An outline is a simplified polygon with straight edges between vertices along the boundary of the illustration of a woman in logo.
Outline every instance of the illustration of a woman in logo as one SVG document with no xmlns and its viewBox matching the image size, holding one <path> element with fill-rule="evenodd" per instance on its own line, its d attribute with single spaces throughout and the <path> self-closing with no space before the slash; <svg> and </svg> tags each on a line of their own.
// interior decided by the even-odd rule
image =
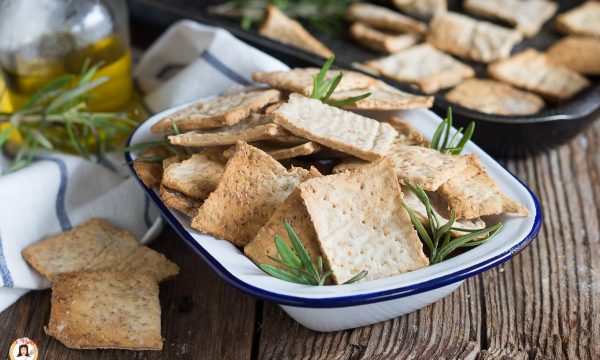
<svg viewBox="0 0 600 360">
<path fill-rule="evenodd" d="M 29 349 L 28 345 L 24 344 L 22 345 L 20 345 L 19 348 L 18 354 L 16 357 L 17 359 L 22 360 L 29 360 L 34 358 L 30 355 L 29 354 Z"/>
</svg>

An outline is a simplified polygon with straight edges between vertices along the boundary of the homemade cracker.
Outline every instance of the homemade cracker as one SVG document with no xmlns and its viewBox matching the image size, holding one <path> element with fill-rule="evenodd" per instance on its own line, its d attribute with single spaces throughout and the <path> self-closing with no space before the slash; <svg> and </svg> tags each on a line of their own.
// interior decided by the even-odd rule
<svg viewBox="0 0 600 360">
<path fill-rule="evenodd" d="M 465 10 L 473 14 L 477 15 L 501 20 L 513 26 L 527 37 L 535 36 L 540 30 L 543 24 L 551 18 L 558 9 L 558 4 L 550 1 L 542 0 L 467 0 L 462 3 Z"/>
<path fill-rule="evenodd" d="M 224 166 L 221 162 L 213 160 L 210 154 L 202 152 L 193 155 L 188 159 L 181 162 L 170 165 L 164 172 L 162 184 L 170 189 L 181 193 L 195 200 L 201 200 L 206 198 L 215 189 L 224 170 Z"/>
<path fill-rule="evenodd" d="M 113 239 L 89 264 L 85 266 L 84 270 L 102 270 L 113 269 L 121 263 L 139 248 L 140 244 L 130 232 L 126 230 L 115 230 L 111 235 Z"/>
<path fill-rule="evenodd" d="M 271 5 L 267 7 L 265 19 L 259 30 L 260 34 L 284 43 L 292 45 L 323 57 L 327 58 L 333 55 L 332 51 L 314 37 L 298 22 L 290 18 L 280 11 L 276 6 Z"/>
<path fill-rule="evenodd" d="M 363 270 L 369 271 L 364 280 L 373 280 L 406 272 L 427 266 L 429 262 L 423 251 L 421 242 L 402 204 L 403 197 L 391 161 L 385 158 L 375 163 L 368 165 L 354 171 L 310 179 L 299 185 L 300 195 L 310 216 L 328 268 L 332 271 L 335 282 L 339 284 L 348 280 Z"/>
<path fill-rule="evenodd" d="M 587 1 L 571 10 L 557 16 L 555 23 L 556 29 L 564 33 L 577 35 L 590 36 L 600 38 L 600 2 L 596 1 Z"/>
<path fill-rule="evenodd" d="M 276 115 L 275 122 L 285 128 L 292 133 L 336 150 L 350 154 L 366 160 L 375 160 L 385 155 L 397 133 L 390 125 L 360 115 L 327 105 L 316 99 L 312 99 L 296 94 L 291 94 L 288 102 L 280 107 L 274 114 Z"/>
<path fill-rule="evenodd" d="M 288 196 L 298 184 L 308 177 L 308 171 L 300 168 L 293 168 L 289 171 L 266 153 L 241 141 L 237 146 L 237 150 L 227 163 L 222 176 L 216 189 L 209 196 L 193 219 L 192 226 L 196 229 L 230 241 L 239 246 L 243 246 L 250 242 L 278 207 Z"/>
<path fill-rule="evenodd" d="M 522 34 L 517 31 L 499 26 L 489 22 L 483 21 L 479 21 L 464 15 L 456 13 L 445 12 L 436 14 L 429 25 L 429 31 L 427 35 L 427 41 L 439 49 L 461 57 L 467 59 L 487 63 L 510 56 L 511 50 L 516 44 L 522 40 Z"/>
<path fill-rule="evenodd" d="M 545 105 L 543 99 L 536 95 L 527 91 L 519 90 L 508 84 L 493 80 L 483 79 L 467 79 L 449 92 L 445 96 L 448 101 L 456 103 L 462 106 L 482 112 L 487 113 L 503 115 L 523 115 L 534 114 L 540 111 Z"/>
<path fill-rule="evenodd" d="M 189 156 L 187 155 L 180 154 L 172 156 L 166 158 L 162 161 L 162 165 L 163 169 L 167 169 L 170 165 L 174 164 L 179 163 L 189 158 Z"/>
<path fill-rule="evenodd" d="M 425 145 L 426 143 L 421 132 L 420 132 L 407 122 L 399 117 L 394 116 L 385 121 L 389 124 L 397 131 L 398 135 L 394 140 L 392 147 L 407 145 Z"/>
<path fill-rule="evenodd" d="M 567 100 L 582 90 L 590 84 L 586 78 L 574 71 L 566 67 L 553 63 L 548 56 L 533 49 L 529 49 L 510 58 L 495 63 L 488 66 L 488 74 L 493 78 L 500 80 L 536 93 L 549 100 L 556 101 Z"/>
<path fill-rule="evenodd" d="M 422 38 L 421 34 L 416 32 L 402 33 L 395 33 L 383 31 L 374 28 L 358 22 L 351 25 L 349 30 L 352 37 L 362 45 L 372 50 L 385 53 L 393 53 L 404 49 L 414 45 L 420 42 Z"/>
<path fill-rule="evenodd" d="M 280 160 L 289 159 L 297 157 L 310 155 L 318 152 L 322 148 L 319 144 L 309 141 L 309 142 L 291 147 L 283 148 L 279 145 L 271 143 L 252 143 L 251 145 L 256 147 L 264 151 L 276 160 Z M 223 152 L 225 157 L 231 157 L 235 152 L 235 146 Z"/>
<path fill-rule="evenodd" d="M 177 135 L 169 136 L 169 139 L 172 144 L 188 147 L 204 147 L 226 145 L 230 145 L 234 144 L 238 141 L 250 142 L 270 139 L 276 137 L 289 136 L 291 134 L 280 126 L 273 123 L 260 125 L 237 131 L 229 131 L 226 128 L 219 132 L 210 133 L 206 132 L 192 131 Z"/>
<path fill-rule="evenodd" d="M 474 219 L 482 216 L 502 214 L 503 213 L 515 213 L 528 216 L 530 212 L 524 207 L 509 197 L 501 190 L 493 179 L 488 175 L 483 166 L 479 161 L 477 155 L 468 155 L 468 164 L 466 169 L 459 174 L 451 178 L 440 187 L 439 192 L 447 201 L 449 209 L 456 212 L 457 218 L 462 219 Z"/>
<path fill-rule="evenodd" d="M 281 95 L 279 91 L 272 89 L 263 91 L 253 91 L 224 96 L 220 96 L 210 100 L 193 104 L 177 111 L 151 126 L 151 132 L 173 132 L 172 122 L 174 121 L 180 131 L 185 131 L 220 127 L 233 125 L 248 117 L 250 113 L 255 112 L 268 105 L 279 101 Z"/>
<path fill-rule="evenodd" d="M 133 167 L 137 175 L 147 187 L 151 188 L 159 185 L 162 177 L 163 168 L 160 162 L 138 160 L 133 162 Z M 150 158 L 158 156 L 167 156 L 171 155 L 165 147 L 156 147 L 142 151 L 138 156 L 138 159 Z"/>
<path fill-rule="evenodd" d="M 394 5 L 400 10 L 406 13 L 416 16 L 424 18 L 429 18 L 438 12 L 442 12 L 446 11 L 447 7 L 447 0 L 393 0 Z"/>
<path fill-rule="evenodd" d="M 406 32 L 423 33 L 427 28 L 425 23 L 415 20 L 398 12 L 392 10 L 388 8 L 368 3 L 355 3 L 348 6 L 346 10 L 346 17 L 349 21 L 358 22 L 375 28 L 399 32 Z"/>
<path fill-rule="evenodd" d="M 338 92 L 334 92 L 330 98 L 330 102 L 334 102 L 361 95 L 366 93 L 370 93 L 369 97 L 360 100 L 350 105 L 344 107 L 344 109 L 375 110 L 385 111 L 398 110 L 405 110 L 419 108 L 428 108 L 433 105 L 434 99 L 432 96 L 421 96 L 408 93 L 397 89 L 382 82 L 379 82 L 370 88 L 363 90 L 353 90 Z"/>
<path fill-rule="evenodd" d="M 433 93 L 439 90 L 454 86 L 466 78 L 472 77 L 476 74 L 472 68 L 458 61 L 428 44 L 421 44 L 413 47 L 383 58 L 366 62 L 365 66 L 377 71 L 383 75 L 403 83 L 413 84 L 417 86 L 426 93 Z"/>
<path fill-rule="evenodd" d="M 148 275 L 108 271 L 62 274 L 58 277 L 52 289 L 51 312 L 49 324 L 45 329 L 47 334 L 54 337 L 69 348 L 80 349 L 114 348 L 136 350 L 161 350 L 163 345 L 161 334 L 161 312 L 158 294 L 158 285 L 152 277 Z"/>
<path fill-rule="evenodd" d="M 150 276 L 159 282 L 172 277 L 179 273 L 179 267 L 174 263 L 169 260 L 162 254 L 146 246 L 140 246 L 116 267 L 117 270 L 127 274 L 144 274 Z"/>
<path fill-rule="evenodd" d="M 571 69 L 579 73 L 589 75 L 600 75 L 600 40 L 590 37 L 568 36 L 558 41 L 547 50 L 547 57 L 553 62 Z"/>
<path fill-rule="evenodd" d="M 199 208 L 202 205 L 203 201 L 194 199 L 183 194 L 177 191 L 170 189 L 162 184 L 159 191 L 159 195 L 164 204 L 168 207 L 179 211 L 190 217 L 194 217 L 196 215 Z"/>
</svg>

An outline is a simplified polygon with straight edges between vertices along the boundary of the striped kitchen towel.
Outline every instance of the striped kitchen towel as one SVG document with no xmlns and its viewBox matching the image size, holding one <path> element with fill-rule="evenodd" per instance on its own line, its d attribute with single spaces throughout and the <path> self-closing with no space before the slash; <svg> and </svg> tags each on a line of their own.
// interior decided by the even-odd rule
<svg viewBox="0 0 600 360">
<path fill-rule="evenodd" d="M 28 266 L 21 256 L 21 251 L 26 247 L 46 237 L 71 228 L 91 217 L 104 217 L 116 226 L 128 229 L 145 242 L 160 232 L 161 223 L 156 212 L 134 179 L 130 177 L 121 155 L 99 164 L 68 155 L 53 153 L 44 153 L 32 164 L 16 173 L 0 176 L 0 312 L 30 289 L 41 289 L 49 286 L 49 282 Z M 135 82 L 144 95 L 144 103 L 151 113 L 195 99 L 218 94 L 234 85 L 249 85 L 253 71 L 287 70 L 283 63 L 243 43 L 224 30 L 188 21 L 180 21 L 167 30 L 146 52 L 139 61 L 134 72 Z M 8 160 L 0 156 L 0 169 L 7 167 Z"/>
</svg>

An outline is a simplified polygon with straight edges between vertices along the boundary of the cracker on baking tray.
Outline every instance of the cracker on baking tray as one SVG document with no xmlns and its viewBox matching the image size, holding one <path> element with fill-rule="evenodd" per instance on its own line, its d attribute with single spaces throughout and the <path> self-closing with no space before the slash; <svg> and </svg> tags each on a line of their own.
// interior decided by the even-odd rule
<svg viewBox="0 0 600 360">
<path fill-rule="evenodd" d="M 224 170 L 224 166 L 222 162 L 214 159 L 209 153 L 202 152 L 193 155 L 188 159 L 181 162 L 170 165 L 164 172 L 162 185 L 172 190 L 179 192 L 188 197 L 198 200 L 204 199 L 215 189 Z"/>
<path fill-rule="evenodd" d="M 424 18 L 428 18 L 439 12 L 444 12 L 447 8 L 447 0 L 393 0 L 394 5 L 400 10 L 409 14 L 420 17 Z"/>
<path fill-rule="evenodd" d="M 385 53 L 393 53 L 404 49 L 414 45 L 420 42 L 422 38 L 422 34 L 416 32 L 400 33 L 394 33 L 380 30 L 359 22 L 352 24 L 349 30 L 352 37 L 362 45 L 372 50 Z"/>
<path fill-rule="evenodd" d="M 510 56 L 511 50 L 516 44 L 522 40 L 522 36 L 518 31 L 502 27 L 486 21 L 479 21 L 464 15 L 456 13 L 446 12 L 435 15 L 430 24 L 429 31 L 427 35 L 427 41 L 439 49 L 466 59 L 487 63 Z"/>
<path fill-rule="evenodd" d="M 526 1 L 518 0 L 467 0 L 462 3 L 465 10 L 473 14 L 501 20 L 513 26 L 527 37 L 535 36 L 540 30 L 543 24 L 551 18 L 558 9 L 558 4 L 545 0 L 530 0 Z"/>
<path fill-rule="evenodd" d="M 334 92 L 329 99 L 330 102 L 340 101 L 352 97 L 359 96 L 366 93 L 371 93 L 368 97 L 357 101 L 352 104 L 343 107 L 344 109 L 389 111 L 394 110 L 405 110 L 419 108 L 430 108 L 433 104 L 434 98 L 431 96 L 424 96 L 416 95 L 399 90 L 380 81 L 369 88 L 362 90 L 353 90 Z"/>
<path fill-rule="evenodd" d="M 268 105 L 279 101 L 281 95 L 279 91 L 272 89 L 261 91 L 253 91 L 224 96 L 220 96 L 206 101 L 195 103 L 176 111 L 163 119 L 152 125 L 151 132 L 173 132 L 172 121 L 176 124 L 180 131 L 185 131 L 230 126 L 238 123 L 247 117 L 250 113 L 255 112 Z"/>
<path fill-rule="evenodd" d="M 95 271 L 64 274 L 58 276 L 52 290 L 50 322 L 45 329 L 47 334 L 53 336 L 69 348 L 82 349 L 113 348 L 136 350 L 161 350 L 163 345 L 161 334 L 161 312 L 156 281 L 150 275 L 109 271 Z"/>
<path fill-rule="evenodd" d="M 556 101 L 567 100 L 586 87 L 590 84 L 586 78 L 574 71 L 566 67 L 553 63 L 546 54 L 541 53 L 533 49 L 529 49 L 510 58 L 488 65 L 488 73 L 492 78 L 509 83 L 518 87 L 534 92 L 551 101 Z"/>
<path fill-rule="evenodd" d="M 548 58 L 553 62 L 571 69 L 579 73 L 589 75 L 600 75 L 600 39 L 588 37 L 574 36 L 568 36 L 554 43 L 547 51 Z"/>
<path fill-rule="evenodd" d="M 241 142 L 236 145 L 236 151 L 227 163 L 218 185 L 205 201 L 192 221 L 192 227 L 198 230 L 229 241 L 239 246 L 243 246 L 250 242 L 262 226 L 298 184 L 308 176 L 308 171 L 300 168 L 293 168 L 289 171 L 266 153 L 246 143 Z"/>
<path fill-rule="evenodd" d="M 532 93 L 518 89 L 508 84 L 488 79 L 467 79 L 449 92 L 445 96 L 448 101 L 453 102 L 465 107 L 486 113 L 505 115 L 521 115 L 534 114 L 540 111 L 545 105 L 543 99 Z"/>
<path fill-rule="evenodd" d="M 348 6 L 346 10 L 346 17 L 349 21 L 358 22 L 369 26 L 375 28 L 399 32 L 407 32 L 422 33 L 426 31 L 427 27 L 425 23 L 413 19 L 396 11 L 392 10 L 388 8 L 368 3 L 355 3 Z"/>
<path fill-rule="evenodd" d="M 403 83 L 406 83 L 418 86 L 421 90 L 427 93 L 433 93 L 439 90 L 451 87 L 456 85 L 466 78 L 472 77 L 476 74 L 471 67 L 436 49 L 429 44 L 421 44 L 396 53 L 380 59 L 367 61 L 364 65 L 378 72 L 383 75 Z"/>
<path fill-rule="evenodd" d="M 297 21 L 290 18 L 280 11 L 276 6 L 271 5 L 266 8 L 266 17 L 259 29 L 260 34 L 284 43 L 292 45 L 323 57 L 327 58 L 333 55 L 332 51 L 314 37 Z"/>
<path fill-rule="evenodd" d="M 515 213 L 525 216 L 529 216 L 529 211 L 524 207 L 512 199 L 501 190 L 493 179 L 489 176 L 480 162 L 477 155 L 467 155 L 468 159 L 467 168 L 461 173 L 451 178 L 439 188 L 439 194 L 447 200 L 449 209 L 456 212 L 457 218 L 462 219 L 473 219 L 481 216 L 494 215 L 505 213 Z"/>
<path fill-rule="evenodd" d="M 368 160 L 375 160 L 385 155 L 397 133 L 390 125 L 344 110 L 324 104 L 320 100 L 308 98 L 298 94 L 291 94 L 288 102 L 275 111 L 275 122 L 285 128 L 293 134 L 349 154 Z"/>
<path fill-rule="evenodd" d="M 555 25 L 556 29 L 564 33 L 576 35 L 591 36 L 591 37 L 600 38 L 600 2 L 596 1 L 585 1 L 584 3 L 562 14 L 558 15 L 555 21 Z"/>
<path fill-rule="evenodd" d="M 312 221 L 328 269 L 332 271 L 335 282 L 339 284 L 348 280 L 363 270 L 368 270 L 365 280 L 372 280 L 413 270 L 429 265 L 428 257 L 423 253 L 422 245 L 409 217 L 402 204 L 402 193 L 390 159 L 385 158 L 354 171 L 310 179 L 299 185 L 300 194 Z"/>
</svg>

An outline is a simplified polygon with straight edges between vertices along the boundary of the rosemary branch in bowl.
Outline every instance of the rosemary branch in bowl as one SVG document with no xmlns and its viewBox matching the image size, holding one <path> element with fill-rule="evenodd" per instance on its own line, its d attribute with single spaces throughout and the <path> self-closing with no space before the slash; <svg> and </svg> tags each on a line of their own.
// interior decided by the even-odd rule
<svg viewBox="0 0 600 360">
<path fill-rule="evenodd" d="M 327 73 L 335 60 L 335 55 L 333 55 L 325 62 L 316 76 L 313 76 L 313 88 L 309 98 L 320 99 L 323 103 L 327 103 L 332 106 L 340 107 L 351 105 L 358 101 L 369 97 L 371 93 L 366 93 L 356 96 L 347 98 L 332 102 L 328 101 L 341 81 L 344 75 L 344 71 L 340 71 L 336 76 L 326 80 Z"/>
<path fill-rule="evenodd" d="M 470 122 L 465 131 L 461 126 L 451 137 L 450 134 L 452 127 L 452 108 L 448 107 L 446 117 L 440 124 L 434 133 L 431 142 L 431 148 L 435 149 L 445 154 L 452 155 L 459 155 L 463 150 L 465 145 L 471 138 L 475 129 L 475 122 Z"/>
</svg>

